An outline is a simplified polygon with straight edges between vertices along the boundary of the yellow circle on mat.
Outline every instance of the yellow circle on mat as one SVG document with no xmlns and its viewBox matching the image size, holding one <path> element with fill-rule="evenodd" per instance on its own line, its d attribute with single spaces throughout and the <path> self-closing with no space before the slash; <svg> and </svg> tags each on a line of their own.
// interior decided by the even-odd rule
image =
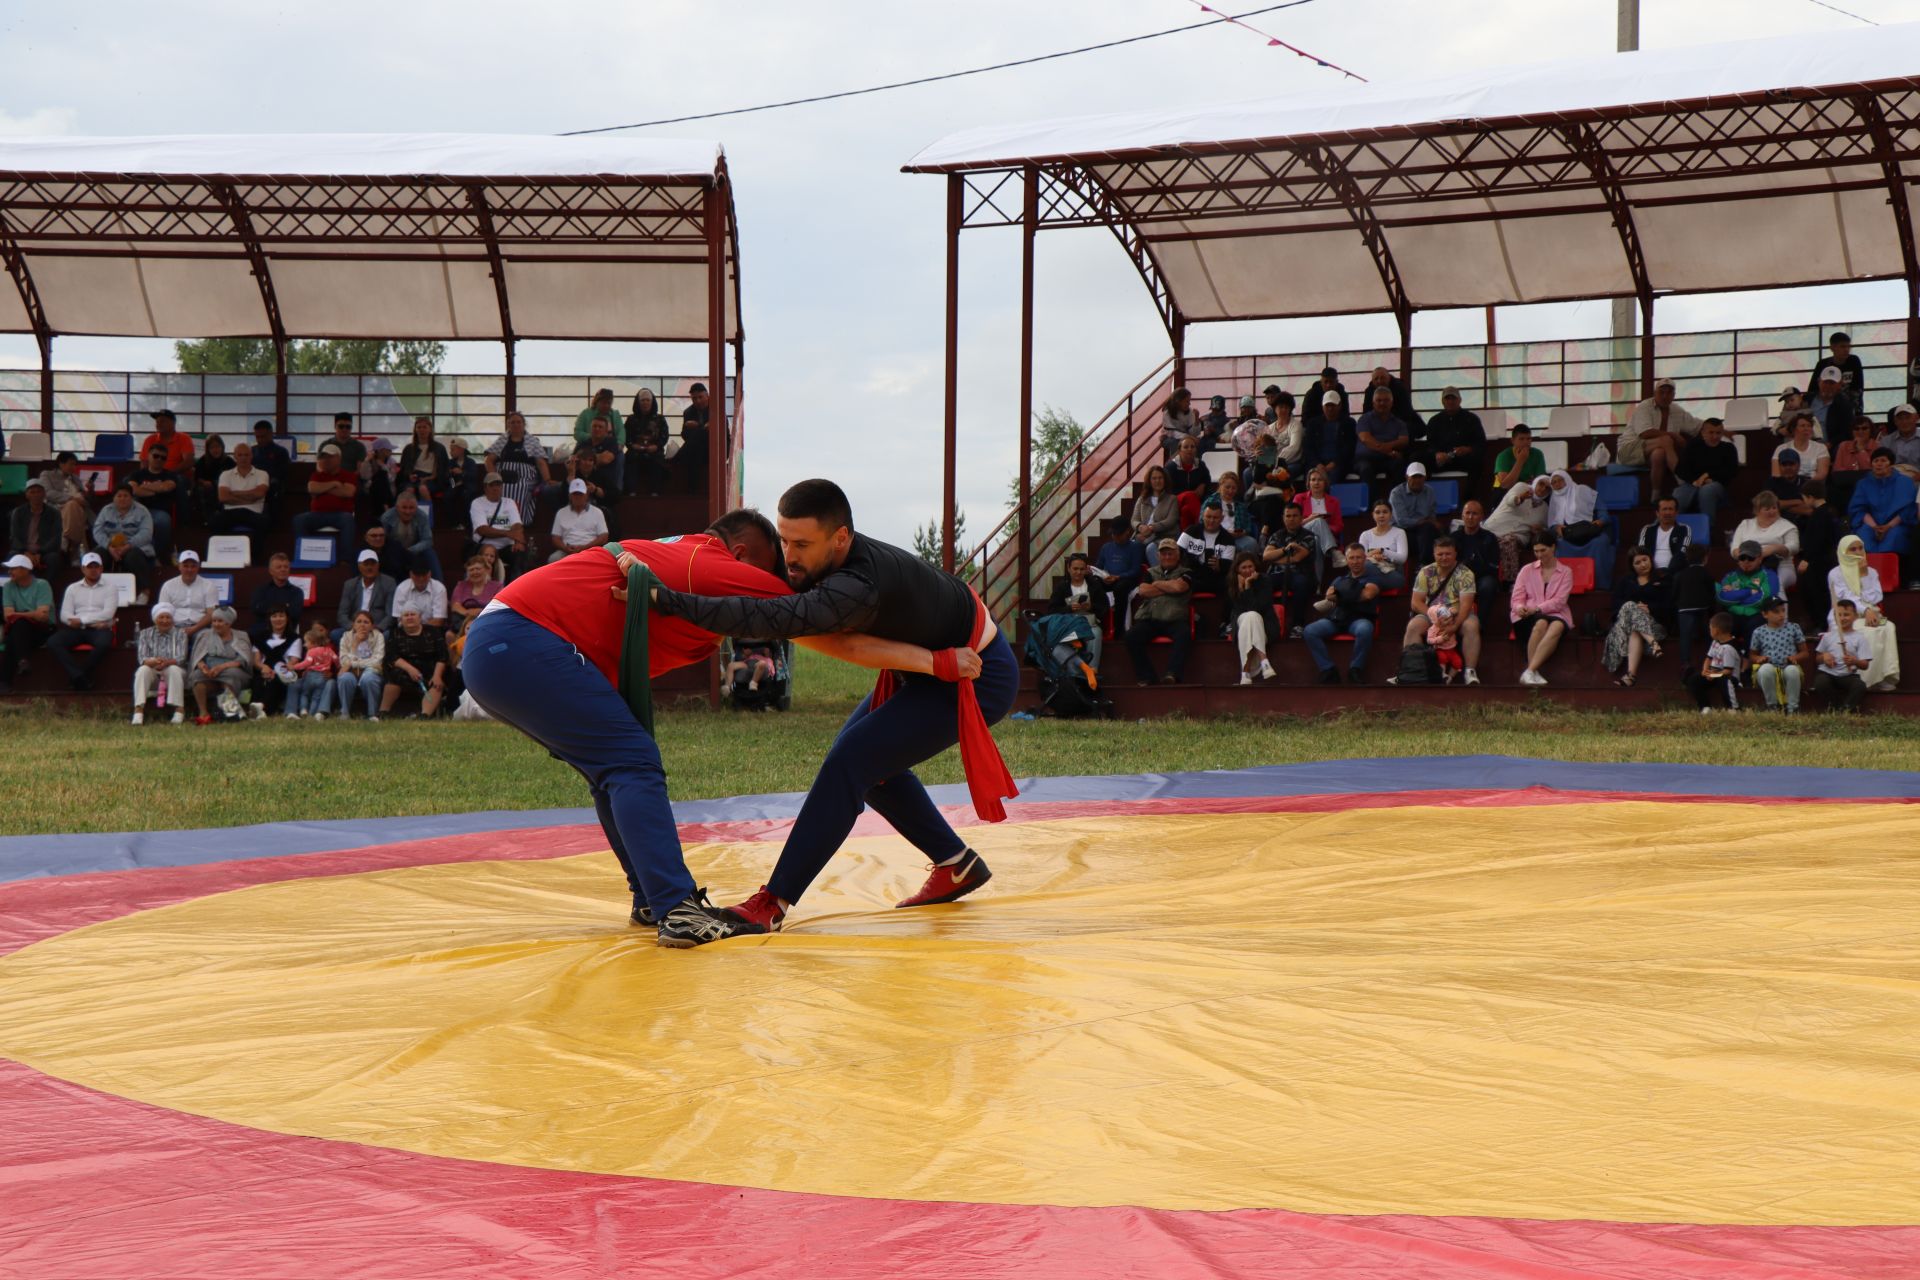
<svg viewBox="0 0 1920 1280">
<path fill-rule="evenodd" d="M 0 961 L 0 1053 L 95 1089 L 241 1124 L 449 1157 L 818 1193 L 949 1201 L 1778 1224 L 1920 1223 L 1920 809 L 1903 806 L 1624 803 L 1301 814 L 1100 817 L 969 831 L 997 877 L 969 903 L 915 911 L 888 910 L 923 874 L 916 856 L 894 837 L 852 841 L 782 935 L 670 952 L 629 926 L 608 856 L 440 865 L 262 885 L 129 916 L 46 940 Z M 723 900 L 761 883 L 775 844 L 695 845 L 689 860 Z"/>
</svg>

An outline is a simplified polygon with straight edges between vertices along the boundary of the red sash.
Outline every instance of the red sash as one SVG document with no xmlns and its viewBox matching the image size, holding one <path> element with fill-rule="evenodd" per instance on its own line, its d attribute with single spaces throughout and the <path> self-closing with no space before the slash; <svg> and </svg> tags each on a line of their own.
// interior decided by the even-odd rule
<svg viewBox="0 0 1920 1280">
<path fill-rule="evenodd" d="M 983 821 L 1000 822 L 1008 816 L 1001 800 L 1018 796 L 1018 790 L 997 748 L 981 710 L 971 680 L 960 679 L 954 649 L 934 652 L 934 674 L 940 679 L 957 683 L 958 743 L 963 771 L 976 812 Z M 871 707 L 878 708 L 896 691 L 896 673 L 885 669 L 879 673 L 870 700 Z M 976 614 L 969 645 L 978 650 L 990 617 L 975 591 Z"/>
</svg>

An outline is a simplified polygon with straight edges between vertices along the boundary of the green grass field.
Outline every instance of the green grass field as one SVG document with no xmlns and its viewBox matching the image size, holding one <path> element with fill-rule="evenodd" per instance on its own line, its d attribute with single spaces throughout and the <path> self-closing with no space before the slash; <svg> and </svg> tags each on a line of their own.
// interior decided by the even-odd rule
<svg viewBox="0 0 1920 1280">
<path fill-rule="evenodd" d="M 213 726 L 127 725 L 123 714 L 60 715 L 28 704 L 1 717 L 0 793 L 8 797 L 0 832 L 16 834 L 214 827 L 263 822 L 586 805 L 586 791 L 578 776 L 515 732 L 495 724 L 438 722 L 266 722 Z M 1580 760 L 1769 765 L 1791 760 L 1812 767 L 1906 768 L 1920 753 L 1920 720 L 1899 716 L 1707 717 L 1683 713 L 1599 715 L 1542 708 L 1477 707 L 1463 702 L 1460 709 L 1293 719 L 1008 722 L 996 733 L 1015 776 L 1211 769 L 1352 757 L 1494 753 Z M 796 707 L 788 713 L 749 716 L 694 707 L 663 712 L 659 731 L 674 799 L 802 790 L 843 718 L 870 683 L 867 674 L 801 651 L 798 658 Z M 919 771 L 928 782 L 960 781 L 957 754 L 950 751 Z"/>
</svg>

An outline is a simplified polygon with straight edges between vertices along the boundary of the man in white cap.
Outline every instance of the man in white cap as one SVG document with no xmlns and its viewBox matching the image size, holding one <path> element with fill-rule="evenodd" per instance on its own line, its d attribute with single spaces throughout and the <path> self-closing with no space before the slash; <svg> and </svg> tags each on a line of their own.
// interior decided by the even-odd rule
<svg viewBox="0 0 1920 1280">
<path fill-rule="evenodd" d="M 70 688 L 78 691 L 92 688 L 91 674 L 111 649 L 113 641 L 113 625 L 118 605 L 116 588 L 102 581 L 102 559 L 98 553 L 89 552 L 82 556 L 82 579 L 68 587 L 63 597 L 59 616 L 61 625 L 47 642 L 47 648 L 53 653 L 68 676 Z M 83 654 L 74 653 L 79 646 L 89 646 L 89 651 Z"/>
<path fill-rule="evenodd" d="M 1675 402 L 1675 385 L 1671 379 L 1662 378 L 1655 383 L 1654 394 L 1637 405 L 1618 439 L 1617 458 L 1606 470 L 1611 475 L 1650 472 L 1651 495 L 1656 499 L 1666 491 L 1670 476 L 1679 469 L 1681 451 L 1686 440 L 1699 432 L 1700 421 Z"/>
<path fill-rule="evenodd" d="M 218 591 L 212 582 L 200 576 L 200 555 L 192 549 L 180 551 L 178 558 L 179 575 L 163 584 L 159 589 L 157 601 L 171 606 L 174 625 L 182 629 L 189 641 L 209 624 L 209 613 L 219 604 Z"/>
<path fill-rule="evenodd" d="M 1330 389 L 1319 394 L 1320 412 L 1304 422 L 1305 440 L 1303 462 L 1306 467 L 1324 467 L 1331 482 L 1341 481 L 1352 471 L 1358 439 L 1354 421 L 1346 412 L 1346 398 L 1343 391 Z"/>
<path fill-rule="evenodd" d="M 53 631 L 52 611 L 53 597 L 50 584 L 34 574 L 32 562 L 24 555 L 16 554 L 6 561 L 7 580 L 0 588 L 0 693 L 10 692 L 13 678 L 26 672 L 29 655 L 44 644 Z"/>
<path fill-rule="evenodd" d="M 131 723 L 136 726 L 144 724 L 145 703 L 159 691 L 162 706 L 172 708 L 171 722 L 178 725 L 184 721 L 186 664 L 190 649 L 185 631 L 175 625 L 173 608 L 162 601 L 152 608 L 153 625 L 140 631 L 137 638 L 137 666 L 133 682 L 133 711 Z"/>
<path fill-rule="evenodd" d="M 1894 429 L 1881 439 L 1880 444 L 1893 454 L 1895 469 L 1920 482 L 1920 431 L 1916 431 L 1916 424 L 1920 424 L 1920 416 L 1912 404 L 1902 404 L 1893 410 L 1892 419 Z"/>
<path fill-rule="evenodd" d="M 1423 565 L 1431 562 L 1433 545 L 1436 538 L 1450 527 L 1450 521 L 1438 513 L 1436 493 L 1428 482 L 1427 469 L 1423 463 L 1416 461 L 1408 464 L 1404 481 L 1392 489 L 1388 498 L 1395 526 L 1406 532 L 1413 558 L 1411 563 Z"/>
<path fill-rule="evenodd" d="M 1854 402 L 1845 393 L 1842 369 L 1833 365 L 1828 365 L 1820 370 L 1814 391 L 1804 408 L 1804 412 L 1810 413 L 1819 425 L 1823 439 L 1831 446 L 1836 446 L 1849 437 L 1855 412 Z"/>
<path fill-rule="evenodd" d="M 505 478 L 500 472 L 490 471 L 483 477 L 483 494 L 471 502 L 469 510 L 469 527 L 473 540 L 468 553 L 476 552 L 481 545 L 494 546 L 510 578 L 525 570 L 528 545 L 521 508 L 513 498 L 506 495 Z"/>
<path fill-rule="evenodd" d="M 376 630 L 386 630 L 392 618 L 391 608 L 396 586 L 394 579 L 382 573 L 379 554 L 371 549 L 363 549 L 358 555 L 356 563 L 357 576 L 343 586 L 336 616 L 336 627 L 332 634 L 335 641 L 352 626 L 355 615 L 363 610 L 371 614 Z"/>
<path fill-rule="evenodd" d="M 568 483 L 568 505 L 555 514 L 551 532 L 553 548 L 548 564 L 574 553 L 603 545 L 608 542 L 610 534 L 604 513 L 591 503 L 588 486 L 585 480 L 576 477 Z"/>
</svg>

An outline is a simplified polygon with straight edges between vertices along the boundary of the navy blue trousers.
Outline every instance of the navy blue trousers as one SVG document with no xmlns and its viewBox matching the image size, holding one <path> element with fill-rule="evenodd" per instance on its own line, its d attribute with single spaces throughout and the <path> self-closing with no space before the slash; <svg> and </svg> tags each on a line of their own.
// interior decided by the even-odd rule
<svg viewBox="0 0 1920 1280">
<path fill-rule="evenodd" d="M 571 643 L 511 610 L 500 610 L 477 617 L 469 628 L 461 668 L 466 685 L 489 714 L 523 732 L 582 774 L 590 786 L 596 812 L 633 893 L 660 916 L 694 893 L 667 795 L 665 775 L 658 747 L 608 681 Z"/>
<path fill-rule="evenodd" d="M 931 676 L 915 674 L 903 677 L 891 698 L 875 710 L 870 695 L 855 708 L 833 743 L 800 810 L 767 887 L 786 902 L 797 902 L 847 837 L 863 808 L 870 806 L 934 863 L 961 853 L 966 846 L 938 810 L 911 768 L 958 743 L 958 686 Z M 997 636 L 981 654 L 983 668 L 973 690 L 988 724 L 1001 720 L 1011 708 L 1018 688 L 1018 665 L 1004 636 Z"/>
</svg>

